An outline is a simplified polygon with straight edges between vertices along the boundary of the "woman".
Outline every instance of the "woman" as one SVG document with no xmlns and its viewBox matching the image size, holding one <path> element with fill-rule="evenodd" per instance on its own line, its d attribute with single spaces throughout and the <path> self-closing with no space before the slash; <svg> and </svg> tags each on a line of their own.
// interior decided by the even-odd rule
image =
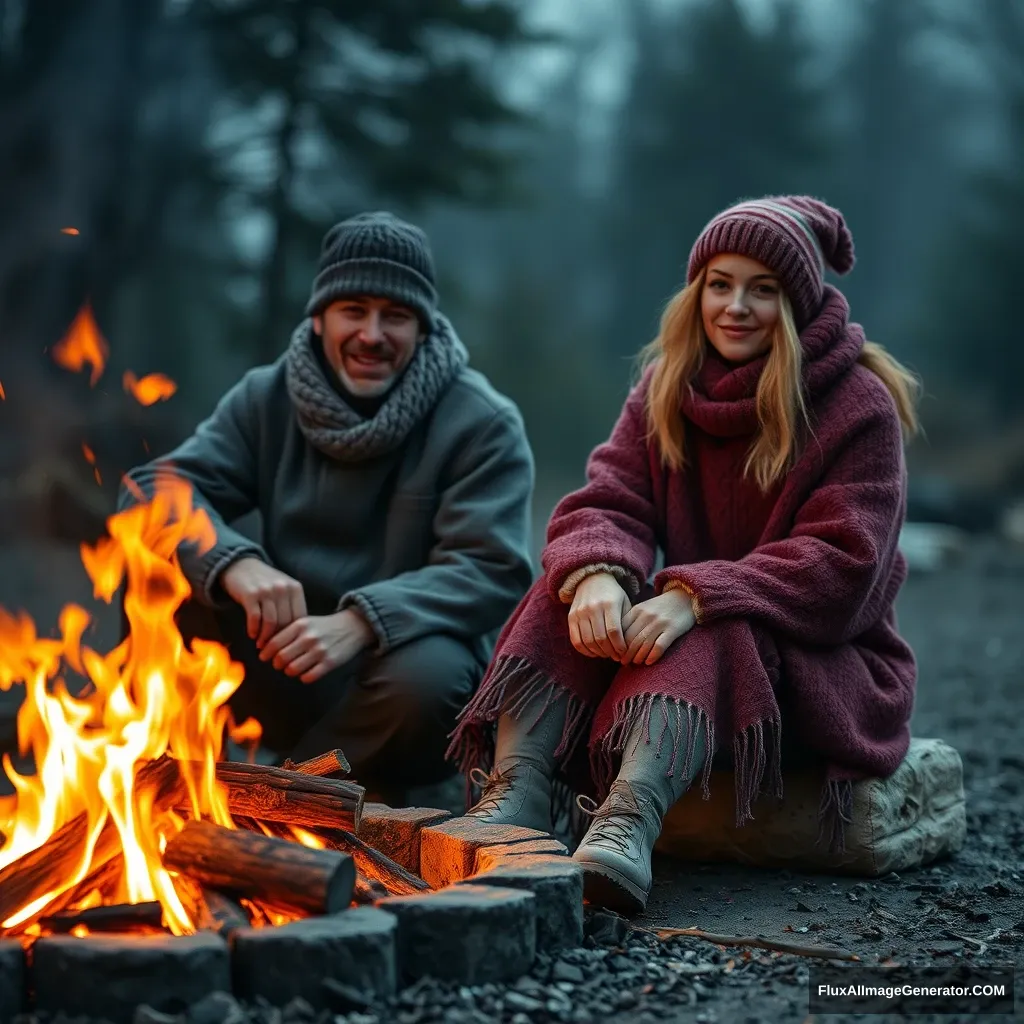
<svg viewBox="0 0 1024 1024">
<path fill-rule="evenodd" d="M 897 543 L 905 512 L 906 480 L 902 435 L 915 432 L 916 379 L 850 321 L 844 295 L 822 281 L 826 266 L 843 275 L 854 263 L 853 241 L 840 212 L 811 197 L 782 196 L 741 203 L 712 218 L 691 249 L 686 286 L 668 303 L 658 336 L 645 351 L 647 368 L 626 402 L 609 440 L 592 452 L 585 486 L 562 500 L 551 517 L 540 578 L 504 628 L 482 687 L 463 713 L 449 752 L 466 771 L 493 764 L 478 803 L 468 813 L 486 820 L 550 830 L 553 779 L 603 798 L 573 858 L 583 866 L 587 899 L 628 913 L 643 909 L 651 888 L 651 853 L 666 811 L 701 773 L 705 798 L 715 749 L 730 742 L 736 782 L 737 826 L 751 818 L 751 804 L 765 785 L 781 797 L 783 746 L 820 764 L 823 780 L 821 822 L 835 848 L 841 846 L 855 779 L 891 775 L 907 752 L 917 670 L 913 654 L 897 631 L 893 604 L 907 571 Z M 649 582 L 659 549 L 665 565 Z M 578 741 L 589 728 L 589 759 Z"/>
</svg>

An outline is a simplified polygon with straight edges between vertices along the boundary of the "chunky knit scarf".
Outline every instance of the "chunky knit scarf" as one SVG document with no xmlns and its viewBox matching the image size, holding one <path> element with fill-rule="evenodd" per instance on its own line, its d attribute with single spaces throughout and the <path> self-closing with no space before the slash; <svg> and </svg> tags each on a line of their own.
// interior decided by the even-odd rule
<svg viewBox="0 0 1024 1024">
<path fill-rule="evenodd" d="M 340 462 L 357 462 L 387 454 L 400 446 L 414 428 L 427 416 L 468 359 L 468 354 L 448 320 L 437 313 L 431 331 L 418 346 L 406 370 L 372 418 L 364 419 L 344 401 L 326 378 L 312 347 L 312 321 L 307 319 L 294 332 L 285 356 L 287 386 L 303 434 L 313 446 Z"/>
</svg>

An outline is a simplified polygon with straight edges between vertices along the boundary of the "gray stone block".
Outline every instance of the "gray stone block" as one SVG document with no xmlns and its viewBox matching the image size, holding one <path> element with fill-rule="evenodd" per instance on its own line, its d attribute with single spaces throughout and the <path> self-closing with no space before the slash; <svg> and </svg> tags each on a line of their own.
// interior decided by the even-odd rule
<svg viewBox="0 0 1024 1024">
<path fill-rule="evenodd" d="M 555 855 L 511 855 L 504 861 L 460 884 L 492 885 L 527 890 L 536 895 L 537 951 L 551 952 L 583 945 L 583 871 L 572 859 Z"/>
<path fill-rule="evenodd" d="M 323 983 L 326 978 L 373 997 L 388 997 L 397 989 L 396 943 L 397 919 L 392 914 L 374 907 L 355 907 L 334 915 L 304 919 L 275 928 L 247 929 L 235 933 L 232 954 L 234 993 L 238 998 L 250 1002 L 261 996 L 273 1005 L 282 1007 L 297 997 L 304 999 L 317 1010 L 331 1008 L 331 999 Z"/>
<path fill-rule="evenodd" d="M 14 940 L 0 940 L 0 1021 L 9 1021 L 25 1011 L 25 957 L 23 948 L 19 942 Z"/>
<path fill-rule="evenodd" d="M 420 835 L 420 866 L 419 875 L 435 889 L 440 889 L 467 878 L 474 873 L 477 851 L 482 847 L 530 842 L 551 838 L 548 834 L 521 826 L 491 824 L 469 816 L 451 819 L 430 827 L 423 828 Z"/>
<path fill-rule="evenodd" d="M 539 839 L 516 843 L 510 843 L 481 847 L 476 850 L 474 862 L 474 874 L 485 872 L 511 858 L 526 856 L 549 855 L 568 857 L 567 847 L 557 839 L 550 837 L 545 839 Z"/>
<path fill-rule="evenodd" d="M 116 1024 L 132 1024 L 136 1007 L 145 1004 L 160 1012 L 179 1013 L 214 991 L 231 991 L 229 948 L 223 939 L 209 932 L 190 936 L 90 936 L 86 937 L 56 936 L 41 938 L 34 944 L 32 970 L 36 1010 L 42 1013 L 92 1017 Z"/>
<path fill-rule="evenodd" d="M 507 981 L 518 977 L 530 969 L 536 956 L 536 897 L 530 891 L 486 885 L 460 884 L 431 893 L 383 899 L 379 905 L 395 915 L 399 921 L 398 945 L 400 972 L 408 981 L 428 975 L 469 986 Z"/>
</svg>

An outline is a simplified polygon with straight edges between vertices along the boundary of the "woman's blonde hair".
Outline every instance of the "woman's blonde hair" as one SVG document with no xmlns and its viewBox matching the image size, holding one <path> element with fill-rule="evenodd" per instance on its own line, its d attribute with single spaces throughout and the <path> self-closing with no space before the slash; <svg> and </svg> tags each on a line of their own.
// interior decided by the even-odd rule
<svg viewBox="0 0 1024 1024">
<path fill-rule="evenodd" d="M 707 343 L 701 312 L 701 297 L 706 275 L 705 267 L 693 282 L 681 290 L 669 301 L 662 315 L 659 335 L 640 352 L 641 368 L 654 365 L 647 401 L 648 436 L 658 443 L 663 463 L 675 471 L 685 465 L 684 419 L 681 414 L 681 398 L 701 368 Z M 802 384 L 802 350 L 790 303 L 783 292 L 780 296 L 780 316 L 772 336 L 767 361 L 756 390 L 756 407 L 760 428 L 743 468 L 765 492 L 784 476 L 796 460 L 804 430 L 810 427 Z M 920 385 L 918 379 L 877 343 L 867 341 L 857 361 L 881 378 L 895 402 L 906 437 L 918 432 L 916 405 Z"/>
</svg>

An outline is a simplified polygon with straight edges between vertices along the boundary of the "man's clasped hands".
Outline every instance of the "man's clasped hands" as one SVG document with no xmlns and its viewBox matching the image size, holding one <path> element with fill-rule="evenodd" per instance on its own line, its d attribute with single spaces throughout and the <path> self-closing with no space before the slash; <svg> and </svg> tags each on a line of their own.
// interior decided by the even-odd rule
<svg viewBox="0 0 1024 1024">
<path fill-rule="evenodd" d="M 651 665 L 658 661 L 673 642 L 690 630 L 696 624 L 692 599 L 684 589 L 675 588 L 633 606 L 615 576 L 602 572 L 585 577 L 577 587 L 568 617 L 570 639 L 574 648 L 588 657 L 604 657 L 624 664 Z"/>
<path fill-rule="evenodd" d="M 302 584 L 256 557 L 245 557 L 231 564 L 220 576 L 220 586 L 246 612 L 248 636 L 255 641 L 261 661 L 272 661 L 275 668 L 306 683 L 316 682 L 330 671 L 346 664 L 374 642 L 373 632 L 363 616 L 350 608 L 323 616 L 308 615 Z"/>
</svg>

